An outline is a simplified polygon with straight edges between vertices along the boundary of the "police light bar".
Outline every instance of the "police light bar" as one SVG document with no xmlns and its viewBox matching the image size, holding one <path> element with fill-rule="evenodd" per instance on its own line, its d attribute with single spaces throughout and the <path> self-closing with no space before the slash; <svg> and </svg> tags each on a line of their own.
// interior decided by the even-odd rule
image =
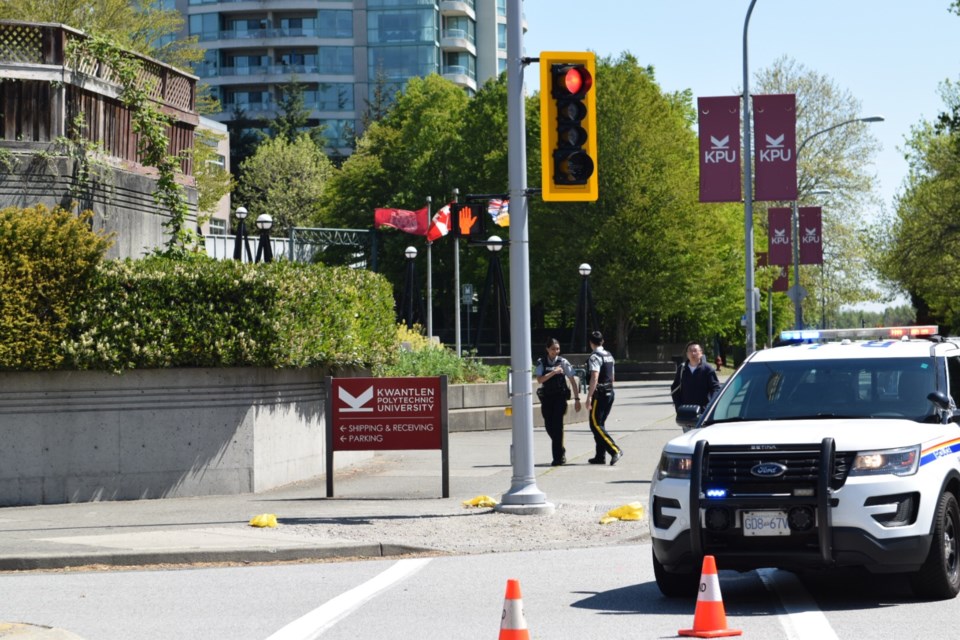
<svg viewBox="0 0 960 640">
<path fill-rule="evenodd" d="M 785 342 L 817 342 L 846 339 L 855 340 L 864 340 L 903 339 L 936 335 L 939 329 L 937 325 L 920 325 L 916 326 L 882 327 L 870 327 L 846 329 L 821 329 L 787 330 L 782 331 L 780 335 L 781 340 Z"/>
</svg>

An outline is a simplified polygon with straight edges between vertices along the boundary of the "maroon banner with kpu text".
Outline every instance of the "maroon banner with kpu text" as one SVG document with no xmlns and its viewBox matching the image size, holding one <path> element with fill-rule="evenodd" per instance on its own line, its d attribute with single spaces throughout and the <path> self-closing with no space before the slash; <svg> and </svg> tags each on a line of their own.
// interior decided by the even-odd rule
<svg viewBox="0 0 960 640">
<path fill-rule="evenodd" d="M 698 98 L 700 178 L 700 202 L 740 202 L 742 198 L 740 118 L 740 96 L 724 96 Z"/>
<path fill-rule="evenodd" d="M 753 96 L 755 148 L 754 194 L 757 201 L 797 200 L 796 127 L 796 98 L 794 94 Z"/>
<path fill-rule="evenodd" d="M 822 212 L 821 207 L 799 207 L 800 264 L 823 264 L 822 234 Z"/>
<path fill-rule="evenodd" d="M 768 213 L 768 235 L 769 265 L 787 265 L 792 264 L 792 217 L 790 208 L 769 208 Z"/>
</svg>

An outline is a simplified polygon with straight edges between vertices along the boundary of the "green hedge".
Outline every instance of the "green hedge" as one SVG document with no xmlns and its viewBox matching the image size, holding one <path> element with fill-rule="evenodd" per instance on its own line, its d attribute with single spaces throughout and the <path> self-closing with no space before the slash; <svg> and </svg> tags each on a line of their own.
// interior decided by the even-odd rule
<svg viewBox="0 0 960 640">
<path fill-rule="evenodd" d="M 80 303 L 74 315 L 70 339 L 64 342 L 66 368 L 120 370 L 137 368 L 262 366 L 269 367 L 301 367 L 335 365 L 379 366 L 391 359 L 395 351 L 396 337 L 391 286 L 382 277 L 367 271 L 284 262 L 255 265 L 197 257 L 186 261 L 154 257 L 138 260 L 103 262 L 96 275 L 90 294 Z"/>
<path fill-rule="evenodd" d="M 86 294 L 88 284 L 110 243 L 109 237 L 90 231 L 89 214 L 79 216 L 60 208 L 49 210 L 42 205 L 27 208 L 6 208 L 0 211 L 0 327 L 4 328 L 0 342 L 0 369 L 17 370 L 37 370 L 57 368 L 62 364 L 63 354 L 60 346 L 67 337 L 67 329 L 76 305 Z"/>
</svg>

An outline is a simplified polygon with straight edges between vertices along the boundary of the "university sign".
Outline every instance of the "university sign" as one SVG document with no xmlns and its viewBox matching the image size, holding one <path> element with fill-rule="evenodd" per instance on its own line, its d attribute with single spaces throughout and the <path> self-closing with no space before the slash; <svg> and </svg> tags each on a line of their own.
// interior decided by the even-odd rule
<svg viewBox="0 0 960 640">
<path fill-rule="evenodd" d="M 365 378 L 327 378 L 326 411 L 327 433 L 327 496 L 333 497 L 333 453 L 338 451 L 403 450 L 419 450 L 438 449 L 442 451 L 443 479 L 443 497 L 449 497 L 447 383 L 446 376 L 436 377 Z"/>
</svg>

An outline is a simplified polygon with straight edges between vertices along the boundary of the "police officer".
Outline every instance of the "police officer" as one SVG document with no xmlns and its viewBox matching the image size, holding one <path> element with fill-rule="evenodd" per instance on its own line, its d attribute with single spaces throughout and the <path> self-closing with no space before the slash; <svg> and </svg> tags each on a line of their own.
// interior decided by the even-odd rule
<svg viewBox="0 0 960 640">
<path fill-rule="evenodd" d="M 560 344 L 555 338 L 550 338 L 546 344 L 546 357 L 539 360 L 535 373 L 540 386 L 537 391 L 541 406 L 541 412 L 546 430 L 551 439 L 552 451 L 552 466 L 559 466 L 566 463 L 564 443 L 564 428 L 563 421 L 571 394 L 568 379 L 573 389 L 575 400 L 575 410 L 580 412 L 581 406 L 578 387 L 572 366 L 567 360 L 560 356 Z"/>
<path fill-rule="evenodd" d="M 586 401 L 590 411 L 589 424 L 595 440 L 596 452 L 595 457 L 587 461 L 592 464 L 605 464 L 606 452 L 611 454 L 610 466 L 615 465 L 622 457 L 623 451 L 605 429 L 605 421 L 614 402 L 614 357 L 602 347 L 604 339 L 600 331 L 593 331 L 590 336 L 589 341 L 592 351 L 588 361 L 588 369 L 590 376 L 590 383 Z"/>
</svg>

